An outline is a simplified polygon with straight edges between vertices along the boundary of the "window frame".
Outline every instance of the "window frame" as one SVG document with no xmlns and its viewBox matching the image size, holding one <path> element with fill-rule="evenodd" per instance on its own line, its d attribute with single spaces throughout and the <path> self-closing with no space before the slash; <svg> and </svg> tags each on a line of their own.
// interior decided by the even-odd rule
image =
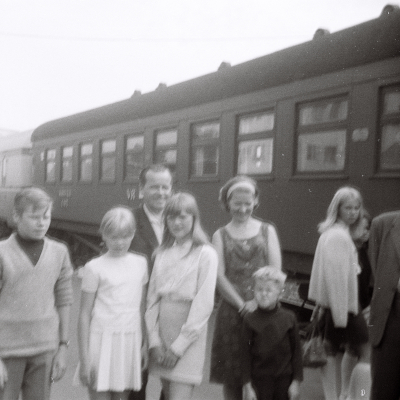
<svg viewBox="0 0 400 400">
<path fill-rule="evenodd" d="M 61 156 L 60 169 L 60 183 L 66 185 L 71 184 L 73 183 L 74 173 L 73 175 L 74 169 L 74 146 L 72 145 L 65 145 L 61 147 L 60 156 Z M 66 180 L 64 179 L 65 175 L 65 168 L 64 163 L 67 162 L 70 164 L 70 179 Z M 71 153 L 69 156 L 65 156 L 64 152 L 65 152 L 66 149 L 71 149 Z"/>
<path fill-rule="evenodd" d="M 214 180 L 219 178 L 220 171 L 221 167 L 221 121 L 218 117 L 213 119 L 193 122 L 190 124 L 190 128 L 189 132 L 190 136 L 189 143 L 190 141 L 189 160 L 189 180 L 193 181 L 206 180 Z M 215 145 L 216 152 L 217 156 L 216 165 L 216 174 L 208 174 L 196 175 L 193 173 L 194 151 L 199 148 L 203 148 L 207 145 Z M 218 124 L 218 138 L 195 138 L 195 126 L 210 125 L 215 123 Z M 203 164 L 203 170 L 204 168 L 204 162 Z"/>
<path fill-rule="evenodd" d="M 100 140 L 99 153 L 99 183 L 104 184 L 112 184 L 116 182 L 117 176 L 117 139 L 115 138 L 105 138 Z M 113 160 L 114 174 L 113 178 L 108 179 L 104 179 L 103 174 L 103 161 L 106 159 L 110 159 L 112 158 Z M 111 152 L 103 153 L 103 145 L 107 142 L 114 142 L 115 146 L 115 148 L 113 152 Z"/>
<path fill-rule="evenodd" d="M 44 176 L 44 180 L 45 184 L 56 184 L 57 182 L 57 173 L 56 169 L 57 163 L 57 150 L 56 146 L 51 148 L 46 148 L 45 151 L 45 158 L 44 156 L 45 161 Z M 54 151 L 54 158 L 51 159 L 51 163 L 55 164 L 54 165 L 53 172 L 54 178 L 51 180 L 48 179 L 48 169 L 49 161 L 48 154 Z"/>
<path fill-rule="evenodd" d="M 178 137 L 179 133 L 178 131 L 178 127 L 177 127 L 165 128 L 161 128 L 154 131 L 153 157 L 154 163 L 159 163 L 164 165 L 168 167 L 175 178 L 177 169 L 178 151 Z M 157 157 L 158 152 L 167 151 L 171 150 L 175 151 L 175 163 L 172 169 L 170 164 L 164 162 L 160 162 Z M 157 140 L 160 134 L 174 131 L 176 134 L 176 139 L 175 144 L 157 145 Z"/>
<path fill-rule="evenodd" d="M 328 177 L 337 178 L 346 176 L 348 165 L 348 153 L 349 149 L 350 131 L 351 99 L 350 94 L 341 92 L 327 97 L 314 98 L 301 100 L 296 102 L 295 107 L 294 145 L 293 160 L 293 177 L 297 178 L 306 177 L 316 177 L 314 178 Z M 300 148 L 300 139 L 302 135 L 314 135 L 335 132 L 339 132 L 344 131 L 344 148 L 343 153 L 344 159 L 343 164 L 343 168 L 333 169 L 309 170 L 300 170 L 299 168 L 301 159 L 299 154 Z M 328 121 L 318 122 L 300 125 L 300 112 L 303 107 L 315 105 L 326 105 L 333 102 L 341 102 L 347 100 L 347 109 L 346 118 L 333 121 Z M 339 139 L 337 143 L 341 144 Z M 307 154 L 306 151 L 303 156 Z"/>
<path fill-rule="evenodd" d="M 145 135 L 144 131 L 139 133 L 132 133 L 124 135 L 124 150 L 123 173 L 123 178 L 124 182 L 129 182 L 127 183 L 136 182 L 139 180 L 140 171 L 144 168 L 145 162 Z M 128 142 L 130 138 L 142 138 L 142 148 L 141 155 L 142 153 L 141 167 L 139 172 L 137 176 L 133 176 L 128 175 L 127 170 L 128 170 L 127 165 L 128 156 L 132 154 L 139 154 L 139 152 L 133 150 L 135 149 L 128 150 Z"/>
<path fill-rule="evenodd" d="M 78 156 L 79 160 L 78 163 L 78 183 L 83 184 L 89 184 L 93 183 L 94 177 L 94 143 L 90 141 L 86 141 L 88 142 L 83 142 L 79 143 L 79 147 Z M 87 159 L 91 159 L 91 168 L 90 170 L 91 176 L 89 180 L 86 180 L 82 179 L 82 172 L 83 170 L 82 165 L 84 161 L 89 160 Z M 88 145 L 92 146 L 91 147 L 91 151 L 90 155 L 83 155 L 82 152 L 82 148 Z"/>
<path fill-rule="evenodd" d="M 377 156 L 376 169 L 376 173 L 383 175 L 391 175 L 400 176 L 400 166 L 395 168 L 382 168 L 382 149 L 384 141 L 384 127 L 391 125 L 395 125 L 400 126 L 400 109 L 391 113 L 386 114 L 384 113 L 385 103 L 385 95 L 392 92 L 400 92 L 400 83 L 398 82 L 393 84 L 381 87 L 379 90 L 379 105 L 378 124 L 378 128 L 376 152 Z"/>
<path fill-rule="evenodd" d="M 276 123 L 277 125 L 276 110 L 274 107 L 269 107 L 265 109 L 255 111 L 251 111 L 237 115 L 236 120 L 236 144 L 235 142 L 236 156 L 235 160 L 236 162 L 235 168 L 236 174 L 244 174 L 257 178 L 255 179 L 272 178 L 274 173 L 276 138 Z M 267 141 L 272 139 L 271 154 L 271 172 L 265 172 L 255 173 L 249 172 L 239 172 L 240 143 L 259 141 Z M 240 120 L 253 116 L 262 115 L 264 114 L 269 115 L 273 115 L 273 124 L 272 129 L 243 134 L 240 134 Z"/>
</svg>

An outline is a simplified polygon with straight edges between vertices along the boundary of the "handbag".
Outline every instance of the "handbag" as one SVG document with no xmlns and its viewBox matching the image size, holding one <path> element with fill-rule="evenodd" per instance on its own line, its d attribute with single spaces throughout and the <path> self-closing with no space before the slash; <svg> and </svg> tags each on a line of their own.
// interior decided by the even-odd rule
<svg viewBox="0 0 400 400">
<path fill-rule="evenodd" d="M 327 355 L 324 344 L 323 336 L 321 331 L 320 322 L 320 318 L 317 317 L 321 308 L 318 306 L 316 306 L 311 317 L 311 322 L 308 331 L 308 333 L 302 347 L 303 355 L 303 367 L 316 368 L 324 366 L 327 362 Z"/>
</svg>

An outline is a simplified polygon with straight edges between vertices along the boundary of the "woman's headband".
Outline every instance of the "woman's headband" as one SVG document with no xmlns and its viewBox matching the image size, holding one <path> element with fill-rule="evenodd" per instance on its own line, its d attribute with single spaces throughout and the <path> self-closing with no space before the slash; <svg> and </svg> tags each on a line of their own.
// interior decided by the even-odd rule
<svg viewBox="0 0 400 400">
<path fill-rule="evenodd" d="M 256 191 L 256 190 L 254 185 L 251 182 L 247 181 L 239 181 L 231 186 L 228 190 L 227 193 L 227 200 L 234 190 L 239 189 L 244 189 L 250 191 L 254 196 Z"/>
</svg>

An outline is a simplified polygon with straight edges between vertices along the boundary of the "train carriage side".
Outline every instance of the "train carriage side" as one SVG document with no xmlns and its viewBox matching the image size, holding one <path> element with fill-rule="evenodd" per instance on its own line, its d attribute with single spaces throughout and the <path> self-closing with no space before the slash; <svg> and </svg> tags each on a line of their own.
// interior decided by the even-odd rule
<svg viewBox="0 0 400 400">
<path fill-rule="evenodd" d="M 176 188 L 190 190 L 197 196 L 206 230 L 211 234 L 229 219 L 217 202 L 219 187 L 237 173 L 246 173 L 256 178 L 261 188 L 261 203 L 255 214 L 262 218 L 273 221 L 278 229 L 284 253 L 285 267 L 295 272 L 308 274 L 317 240 L 317 225 L 322 219 L 333 194 L 338 187 L 349 184 L 359 187 L 364 196 L 367 208 L 372 215 L 400 207 L 400 11 L 393 10 L 390 14 L 345 30 L 321 37 L 297 46 L 170 87 L 161 87 L 150 93 L 133 95 L 131 99 L 44 124 L 33 133 L 33 142 L 36 183 L 45 187 L 56 199 L 53 226 L 68 232 L 95 236 L 102 214 L 111 206 L 118 203 L 133 206 L 139 203 L 138 173 L 143 166 L 152 162 L 164 162 L 174 170 Z"/>
</svg>

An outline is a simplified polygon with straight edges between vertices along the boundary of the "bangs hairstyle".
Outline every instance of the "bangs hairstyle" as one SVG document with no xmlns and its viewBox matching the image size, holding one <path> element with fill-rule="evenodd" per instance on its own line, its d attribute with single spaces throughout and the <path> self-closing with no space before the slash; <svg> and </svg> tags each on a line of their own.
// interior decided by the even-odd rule
<svg viewBox="0 0 400 400">
<path fill-rule="evenodd" d="M 318 225 L 318 231 L 320 234 L 324 232 L 328 229 L 332 227 L 337 221 L 339 216 L 339 210 L 343 203 L 349 200 L 354 200 L 358 201 L 360 206 L 360 210 L 358 218 L 350 228 L 350 231 L 352 235 L 359 230 L 361 222 L 363 218 L 364 214 L 363 210 L 364 210 L 362 197 L 360 192 L 355 188 L 350 186 L 346 186 L 339 189 L 335 194 L 328 208 L 327 212 L 326 219 Z"/>
<path fill-rule="evenodd" d="M 277 285 L 283 288 L 286 280 L 287 275 L 281 271 L 281 270 L 276 267 L 270 266 L 266 266 L 259 269 L 253 274 L 253 278 L 255 282 L 273 282 Z"/>
<path fill-rule="evenodd" d="M 120 235 L 125 237 L 126 236 L 132 236 L 135 234 L 136 224 L 134 216 L 132 212 L 128 207 L 122 206 L 116 206 L 106 212 L 101 222 L 99 231 L 102 236 Z"/>
<path fill-rule="evenodd" d="M 229 206 L 229 202 L 233 192 L 237 190 L 246 191 L 244 192 L 249 192 L 249 189 L 246 190 L 245 185 L 251 184 L 254 188 L 254 197 L 255 205 L 254 209 L 258 208 L 259 200 L 259 190 L 257 184 L 255 180 L 245 175 L 237 175 L 229 180 L 224 184 L 220 190 L 219 195 L 219 201 L 223 209 L 228 212 L 230 211 Z M 231 192 L 230 189 L 233 185 L 237 185 L 243 182 L 244 183 L 244 187 L 242 188 L 239 186 Z"/>
<path fill-rule="evenodd" d="M 28 207 L 31 206 L 34 212 L 42 209 L 47 210 L 52 208 L 53 201 L 51 197 L 43 190 L 37 187 L 29 187 L 31 188 L 26 188 L 17 193 L 14 199 L 14 212 L 20 217 Z"/>
<path fill-rule="evenodd" d="M 201 226 L 199 209 L 195 197 L 191 194 L 187 192 L 178 192 L 170 197 L 166 204 L 163 214 L 164 222 L 165 226 L 164 230 L 163 239 L 160 249 L 171 248 L 175 241 L 175 237 L 169 232 L 167 221 L 168 217 L 178 217 L 183 211 L 193 216 L 192 237 L 193 244 L 192 248 L 209 243 L 208 235 L 206 234 Z"/>
</svg>

